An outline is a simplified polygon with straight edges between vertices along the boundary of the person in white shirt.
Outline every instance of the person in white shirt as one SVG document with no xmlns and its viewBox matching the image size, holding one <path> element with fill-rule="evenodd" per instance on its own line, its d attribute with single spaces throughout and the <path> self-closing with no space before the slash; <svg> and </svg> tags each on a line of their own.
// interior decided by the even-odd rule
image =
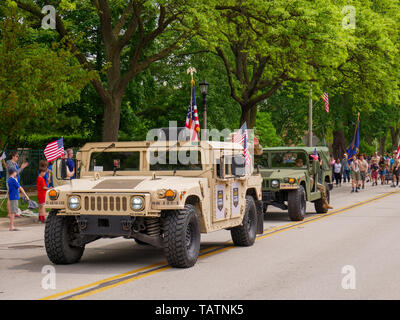
<svg viewBox="0 0 400 320">
<path fill-rule="evenodd" d="M 336 186 L 341 186 L 342 174 L 342 165 L 340 159 L 338 158 L 333 165 L 333 169 L 334 177 L 336 182 Z"/>
</svg>

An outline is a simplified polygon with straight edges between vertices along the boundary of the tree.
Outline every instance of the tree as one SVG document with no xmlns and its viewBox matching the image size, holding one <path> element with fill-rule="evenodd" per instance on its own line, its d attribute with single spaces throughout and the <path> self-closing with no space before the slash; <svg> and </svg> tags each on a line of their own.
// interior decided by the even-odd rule
<svg viewBox="0 0 400 320">
<path fill-rule="evenodd" d="M 49 2 L 54 5 L 57 3 L 56 29 L 61 39 L 69 43 L 82 66 L 87 70 L 94 70 L 99 62 L 106 69 L 104 79 L 98 78 L 92 80 L 92 83 L 104 105 L 103 141 L 117 141 L 120 123 L 121 103 L 128 84 L 140 73 L 145 70 L 153 63 L 166 57 L 192 35 L 192 30 L 196 23 L 196 17 L 195 2 L 179 0 L 170 1 L 166 0 L 157 1 L 143 0 L 116 1 L 98 0 L 85 0 L 78 3 L 73 2 L 77 10 L 63 10 L 67 1 L 57 2 Z M 97 54 L 89 54 L 76 32 L 72 23 L 74 12 L 81 10 L 88 12 L 92 24 L 89 29 L 97 31 L 94 41 L 100 42 L 104 48 L 104 64 L 102 63 L 103 57 Z M 41 20 L 44 16 L 39 5 L 44 5 L 44 1 L 25 1 L 19 0 L 15 2 L 19 8 Z M 92 17 L 94 12 L 98 18 Z M 84 34 L 83 38 L 88 41 Z M 102 60 L 96 62 L 97 58 Z"/>
<path fill-rule="evenodd" d="M 282 0 L 267 1 L 259 0 L 230 0 L 221 5 L 217 4 L 213 19 L 214 23 L 209 31 L 207 41 L 211 50 L 221 57 L 224 63 L 228 78 L 232 98 L 241 105 L 241 123 L 246 122 L 251 129 L 255 124 L 258 104 L 271 97 L 277 90 L 290 81 L 310 81 L 314 80 L 310 71 L 311 66 L 318 64 L 338 65 L 343 59 L 343 42 L 340 20 L 340 9 L 330 1 L 294 1 L 290 2 Z"/>
<path fill-rule="evenodd" d="M 72 53 L 66 48 L 56 48 L 52 50 L 46 47 L 35 44 L 24 44 L 24 37 L 27 32 L 26 27 L 18 21 L 19 17 L 13 13 L 0 22 L 0 57 L 0 150 L 3 150 L 10 138 L 18 136 L 24 133 L 28 123 L 34 118 L 39 118 L 56 112 L 57 108 L 63 104 L 79 100 L 81 90 L 95 75 L 82 69 Z"/>
</svg>

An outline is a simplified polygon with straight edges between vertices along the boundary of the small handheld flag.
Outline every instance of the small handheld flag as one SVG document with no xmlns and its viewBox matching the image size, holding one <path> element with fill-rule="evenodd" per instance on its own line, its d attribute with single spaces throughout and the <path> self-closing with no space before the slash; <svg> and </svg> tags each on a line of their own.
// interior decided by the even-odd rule
<svg viewBox="0 0 400 320">
<path fill-rule="evenodd" d="M 46 158 L 49 162 L 54 160 L 63 156 L 64 154 L 63 138 L 60 138 L 60 139 L 50 143 L 47 145 L 44 151 L 44 154 Z"/>
</svg>

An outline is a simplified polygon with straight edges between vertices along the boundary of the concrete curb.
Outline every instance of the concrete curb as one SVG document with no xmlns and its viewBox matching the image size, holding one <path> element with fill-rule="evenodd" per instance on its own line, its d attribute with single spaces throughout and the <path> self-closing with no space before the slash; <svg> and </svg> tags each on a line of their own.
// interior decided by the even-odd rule
<svg viewBox="0 0 400 320">
<path fill-rule="evenodd" d="M 36 217 L 16 217 L 14 221 L 16 227 L 28 226 L 33 225 L 39 225 L 38 218 Z M 7 217 L 4 217 L 0 218 L 0 229 L 9 229 L 9 218 Z"/>
</svg>

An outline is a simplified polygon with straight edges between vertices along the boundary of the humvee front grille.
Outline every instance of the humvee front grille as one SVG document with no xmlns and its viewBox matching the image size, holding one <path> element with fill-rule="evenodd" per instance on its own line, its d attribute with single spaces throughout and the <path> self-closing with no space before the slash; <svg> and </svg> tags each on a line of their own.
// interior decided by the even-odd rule
<svg viewBox="0 0 400 320">
<path fill-rule="evenodd" d="M 126 212 L 128 209 L 128 196 L 115 196 L 109 195 L 105 196 L 93 195 L 85 195 L 83 200 L 84 206 L 84 210 L 88 212 L 90 211 L 105 212 Z"/>
</svg>

